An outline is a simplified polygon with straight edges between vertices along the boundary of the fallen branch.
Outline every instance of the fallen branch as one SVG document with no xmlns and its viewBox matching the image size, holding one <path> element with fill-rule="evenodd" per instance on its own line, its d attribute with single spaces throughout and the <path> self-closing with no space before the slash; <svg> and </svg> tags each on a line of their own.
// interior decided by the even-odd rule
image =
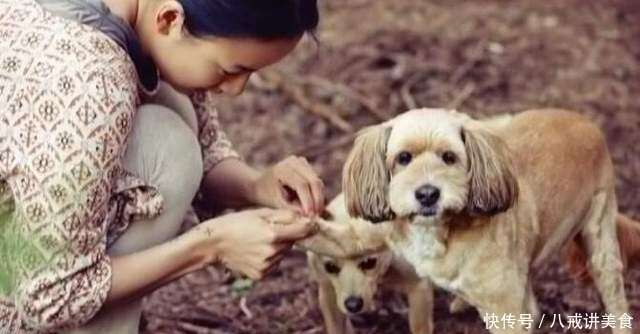
<svg viewBox="0 0 640 334">
<path fill-rule="evenodd" d="M 240 300 L 239 306 L 241 310 L 248 320 L 253 318 L 253 313 L 251 312 L 247 306 L 247 300 L 246 296 L 243 296 Z"/>
<path fill-rule="evenodd" d="M 484 55 L 484 51 L 487 47 L 487 41 L 482 39 L 475 47 L 471 52 L 471 57 L 467 61 L 457 68 L 457 69 L 451 76 L 447 82 L 451 85 L 455 85 L 461 79 L 470 72 L 483 57 Z"/>
<path fill-rule="evenodd" d="M 333 109 L 333 108 L 321 103 L 311 101 L 305 93 L 303 88 L 298 86 L 286 86 L 282 89 L 290 94 L 290 95 L 297 104 L 304 109 L 309 111 L 329 121 L 332 125 L 345 132 L 352 132 L 353 128 L 349 123 L 338 115 Z"/>
<path fill-rule="evenodd" d="M 456 109 L 466 101 L 471 95 L 474 91 L 476 86 L 472 83 L 468 83 L 462 90 L 459 94 L 458 93 L 451 102 L 447 105 L 447 109 Z"/>
<path fill-rule="evenodd" d="M 341 147 L 345 146 L 349 144 L 355 139 L 356 133 L 352 133 L 343 136 L 337 139 L 330 142 L 326 142 L 318 143 L 303 147 L 297 150 L 295 154 L 304 156 L 308 158 L 313 158 L 324 154 L 330 152 L 332 152 Z"/>
<path fill-rule="evenodd" d="M 210 328 L 199 326 L 191 323 L 179 322 L 176 325 L 176 329 L 180 331 L 185 332 L 197 334 L 203 334 L 210 333 Z"/>
<path fill-rule="evenodd" d="M 294 83 L 293 84 L 284 79 L 282 74 L 273 71 L 263 73 L 264 79 L 272 84 L 280 90 L 290 98 L 298 105 L 302 108 L 326 120 L 335 127 L 344 132 L 353 132 L 353 127 L 347 121 L 342 118 L 333 110 L 334 108 L 319 102 L 315 102 L 310 99 L 301 85 Z"/>
<path fill-rule="evenodd" d="M 317 326 L 319 327 L 314 327 L 307 330 L 301 333 L 302 334 L 311 334 L 322 333 L 323 331 L 323 327 L 321 326 Z"/>
<path fill-rule="evenodd" d="M 388 119 L 388 116 L 382 113 L 377 106 L 376 103 L 359 92 L 341 83 L 333 82 L 325 78 L 316 76 L 308 76 L 306 79 L 301 77 L 297 78 L 306 84 L 316 85 L 337 93 L 345 97 L 355 101 L 361 105 L 379 121 L 384 121 Z"/>
<path fill-rule="evenodd" d="M 415 100 L 411 92 L 411 89 L 415 83 L 419 80 L 420 76 L 419 74 L 414 74 L 408 78 L 402 86 L 400 90 L 400 96 L 407 109 L 415 109 L 418 107 L 418 103 Z"/>
</svg>

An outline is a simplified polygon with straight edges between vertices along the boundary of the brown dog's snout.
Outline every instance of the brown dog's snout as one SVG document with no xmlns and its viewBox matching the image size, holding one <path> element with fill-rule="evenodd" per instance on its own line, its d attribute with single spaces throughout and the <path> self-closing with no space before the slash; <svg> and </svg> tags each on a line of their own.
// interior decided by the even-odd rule
<svg viewBox="0 0 640 334">
<path fill-rule="evenodd" d="M 364 300 L 360 297 L 354 296 L 350 296 L 345 300 L 344 304 L 345 308 L 351 313 L 357 313 L 361 311 L 364 305 Z"/>
<path fill-rule="evenodd" d="M 415 192 L 415 197 L 420 204 L 424 207 L 430 207 L 436 204 L 440 198 L 440 189 L 432 185 L 428 184 L 419 187 Z"/>
</svg>

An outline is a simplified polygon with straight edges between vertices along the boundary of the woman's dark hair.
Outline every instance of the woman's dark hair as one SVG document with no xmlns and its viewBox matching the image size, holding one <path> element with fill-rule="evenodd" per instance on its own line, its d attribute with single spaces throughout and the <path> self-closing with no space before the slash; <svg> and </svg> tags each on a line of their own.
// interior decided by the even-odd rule
<svg viewBox="0 0 640 334">
<path fill-rule="evenodd" d="M 319 19 L 317 0 L 178 0 L 183 6 L 185 13 L 185 24 L 189 32 L 197 36 L 243 37 L 263 39 L 288 38 L 299 36 L 307 32 L 311 32 L 317 27 Z"/>
</svg>

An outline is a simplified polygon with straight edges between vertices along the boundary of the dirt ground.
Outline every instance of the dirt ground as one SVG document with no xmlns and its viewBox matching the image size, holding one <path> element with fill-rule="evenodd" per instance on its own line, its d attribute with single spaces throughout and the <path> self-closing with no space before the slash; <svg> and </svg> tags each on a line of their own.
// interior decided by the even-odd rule
<svg viewBox="0 0 640 334">
<path fill-rule="evenodd" d="M 633 0 L 466 1 L 460 0 L 320 0 L 323 16 L 316 43 L 309 38 L 289 59 L 253 79 L 247 92 L 234 101 L 221 101 L 221 112 L 227 131 L 241 153 L 254 165 L 265 166 L 292 154 L 305 155 L 325 180 L 331 196 L 339 191 L 340 171 L 355 131 L 365 125 L 376 123 L 415 106 L 453 107 L 478 117 L 542 107 L 561 107 L 580 111 L 600 124 L 605 131 L 618 175 L 617 192 L 621 211 L 640 219 L 640 2 Z M 278 271 L 257 284 L 235 279 L 213 268 L 192 274 L 158 291 L 145 301 L 143 333 L 324 333 L 320 314 L 316 305 L 315 286 L 309 281 L 304 255 L 293 252 L 280 266 Z M 581 286 L 570 280 L 563 266 L 555 262 L 535 275 L 535 291 L 544 315 L 603 312 L 597 293 L 591 285 Z M 380 308 L 361 325 L 359 333 L 408 333 L 405 306 L 396 296 L 386 296 Z M 453 316 L 447 311 L 449 296 L 438 291 L 435 314 L 436 333 L 488 333 L 475 310 Z M 640 318 L 640 269 L 631 267 L 626 276 L 626 287 L 634 318 Z M 563 333 L 562 328 L 551 329 L 547 327 L 535 333 Z M 603 330 L 581 330 L 573 333 L 607 333 Z"/>
</svg>

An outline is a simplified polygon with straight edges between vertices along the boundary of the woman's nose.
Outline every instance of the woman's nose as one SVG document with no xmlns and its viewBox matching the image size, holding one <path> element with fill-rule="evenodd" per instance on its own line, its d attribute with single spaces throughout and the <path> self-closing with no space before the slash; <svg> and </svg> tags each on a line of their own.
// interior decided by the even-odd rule
<svg viewBox="0 0 640 334">
<path fill-rule="evenodd" d="M 239 95 L 243 92 L 245 88 L 251 73 L 247 73 L 243 74 L 239 74 L 228 78 L 218 86 L 219 90 L 228 95 L 235 96 Z"/>
</svg>

